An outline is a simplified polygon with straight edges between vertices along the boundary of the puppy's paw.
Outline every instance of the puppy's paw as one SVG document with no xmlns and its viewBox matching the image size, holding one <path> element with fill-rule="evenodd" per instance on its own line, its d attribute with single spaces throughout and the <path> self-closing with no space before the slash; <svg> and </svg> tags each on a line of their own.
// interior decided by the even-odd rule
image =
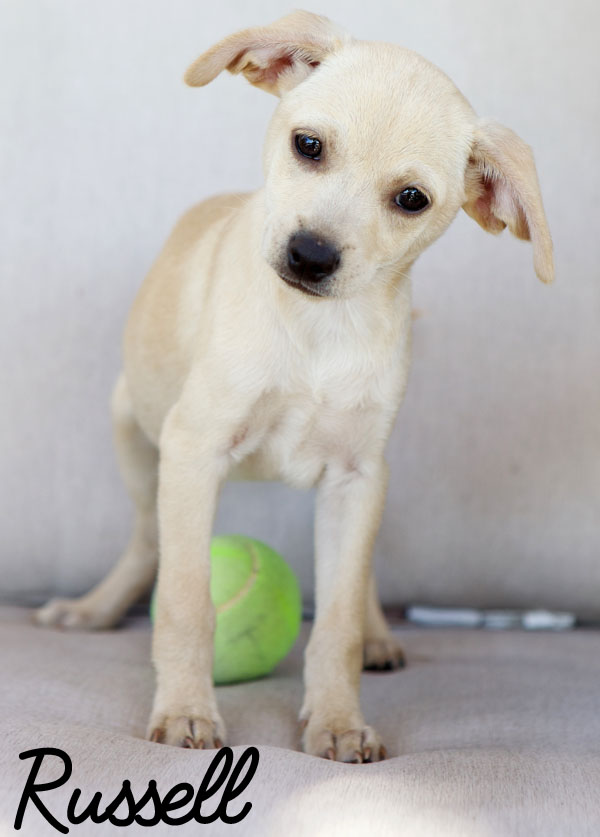
<svg viewBox="0 0 600 837">
<path fill-rule="evenodd" d="M 367 639 L 365 640 L 363 650 L 363 669 L 371 671 L 393 671 L 404 667 L 406 663 L 404 654 L 401 646 L 391 633 L 387 637 Z"/>
<path fill-rule="evenodd" d="M 78 630 L 92 630 L 113 627 L 117 620 L 112 612 L 100 610 L 83 599 L 57 599 L 50 601 L 45 605 L 34 612 L 33 619 L 39 625 Z"/>
<path fill-rule="evenodd" d="M 302 722 L 305 726 L 303 736 L 303 749 L 308 754 L 337 761 L 349 763 L 367 763 L 379 761 L 386 758 L 386 751 L 377 732 L 370 726 L 362 725 L 356 728 L 351 728 L 345 724 L 322 724 L 314 715 L 307 721 Z"/>
<path fill-rule="evenodd" d="M 210 717 L 188 714 L 177 714 L 167 715 L 158 713 L 153 715 L 148 726 L 147 736 L 149 740 L 158 743 L 162 743 L 177 747 L 197 749 L 210 749 L 222 747 L 225 743 L 226 733 L 222 719 L 217 715 Z"/>
</svg>

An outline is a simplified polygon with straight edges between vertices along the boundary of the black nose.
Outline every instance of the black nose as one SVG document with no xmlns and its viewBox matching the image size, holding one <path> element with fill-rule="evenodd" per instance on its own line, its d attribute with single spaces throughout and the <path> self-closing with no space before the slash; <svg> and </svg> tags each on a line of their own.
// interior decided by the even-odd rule
<svg viewBox="0 0 600 837">
<path fill-rule="evenodd" d="M 340 262 L 340 254 L 335 247 L 323 239 L 308 232 L 300 232 L 293 235 L 289 240 L 287 254 L 289 267 L 298 277 L 311 282 L 318 282 L 330 275 L 336 270 Z"/>
</svg>

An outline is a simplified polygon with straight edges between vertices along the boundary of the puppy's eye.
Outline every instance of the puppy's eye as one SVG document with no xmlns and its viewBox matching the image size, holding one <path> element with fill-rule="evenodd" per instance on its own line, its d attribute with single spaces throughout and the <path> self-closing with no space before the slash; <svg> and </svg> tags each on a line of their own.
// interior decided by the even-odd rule
<svg viewBox="0 0 600 837">
<path fill-rule="evenodd" d="M 304 134 L 297 134 L 295 137 L 295 146 L 297 150 L 302 156 L 313 159 L 318 160 L 320 156 L 322 148 L 322 143 L 318 138 Z"/>
<path fill-rule="evenodd" d="M 429 198 L 422 191 L 415 187 L 411 186 L 406 188 L 401 192 L 395 196 L 394 201 L 396 205 L 405 211 L 411 213 L 419 212 L 426 208 L 429 204 Z"/>
</svg>

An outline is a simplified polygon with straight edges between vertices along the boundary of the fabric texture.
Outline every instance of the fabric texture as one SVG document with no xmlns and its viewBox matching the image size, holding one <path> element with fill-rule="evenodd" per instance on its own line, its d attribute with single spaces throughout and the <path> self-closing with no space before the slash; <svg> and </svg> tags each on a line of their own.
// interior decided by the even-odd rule
<svg viewBox="0 0 600 837">
<path fill-rule="evenodd" d="M 600 718 L 598 699 L 600 632 L 582 630 L 561 634 L 398 628 L 408 659 L 408 668 L 396 673 L 362 675 L 362 698 L 365 717 L 381 731 L 391 758 L 379 764 L 344 766 L 299 753 L 296 720 L 301 701 L 301 658 L 308 631 L 307 624 L 291 655 L 267 679 L 218 689 L 218 697 L 236 759 L 248 745 L 257 745 L 261 757 L 255 777 L 229 812 L 237 812 L 245 801 L 253 803 L 249 815 L 239 824 L 137 827 L 124 831 L 108 824 L 72 826 L 72 834 L 88 836 L 112 833 L 243 835 L 247 837 L 350 837 L 367 834 L 400 837 L 594 837 L 600 831 Z M 153 690 L 148 619 L 135 617 L 119 631 L 82 634 L 40 629 L 30 624 L 28 611 L 7 607 L 0 610 L 0 835 L 12 833 L 12 824 L 32 761 L 19 761 L 19 752 L 46 745 L 66 751 L 74 763 L 70 782 L 45 795 L 47 807 L 64 823 L 68 799 L 76 786 L 82 789 L 82 804 L 99 790 L 108 802 L 128 777 L 139 797 L 152 777 L 163 792 L 178 782 L 190 782 L 197 789 L 214 753 L 181 750 L 143 740 Z M 57 834 L 29 804 L 21 833 L 33 837 Z M 49 762 L 39 779 L 49 781 L 63 771 Z"/>
</svg>

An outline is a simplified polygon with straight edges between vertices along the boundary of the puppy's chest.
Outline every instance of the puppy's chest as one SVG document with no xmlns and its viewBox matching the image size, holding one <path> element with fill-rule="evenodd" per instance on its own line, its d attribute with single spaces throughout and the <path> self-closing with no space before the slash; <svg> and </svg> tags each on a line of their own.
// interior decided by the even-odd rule
<svg viewBox="0 0 600 837">
<path fill-rule="evenodd" d="M 370 455 L 374 447 L 385 437 L 398 401 L 398 374 L 360 361 L 360 357 L 313 357 L 299 367 L 280 368 L 278 385 L 261 396 L 249 414 L 245 439 L 231 455 L 240 462 L 240 475 L 252 478 L 281 479 L 297 487 L 308 488 L 318 480 L 327 462 L 336 461 L 344 467 L 353 468 Z"/>
</svg>

